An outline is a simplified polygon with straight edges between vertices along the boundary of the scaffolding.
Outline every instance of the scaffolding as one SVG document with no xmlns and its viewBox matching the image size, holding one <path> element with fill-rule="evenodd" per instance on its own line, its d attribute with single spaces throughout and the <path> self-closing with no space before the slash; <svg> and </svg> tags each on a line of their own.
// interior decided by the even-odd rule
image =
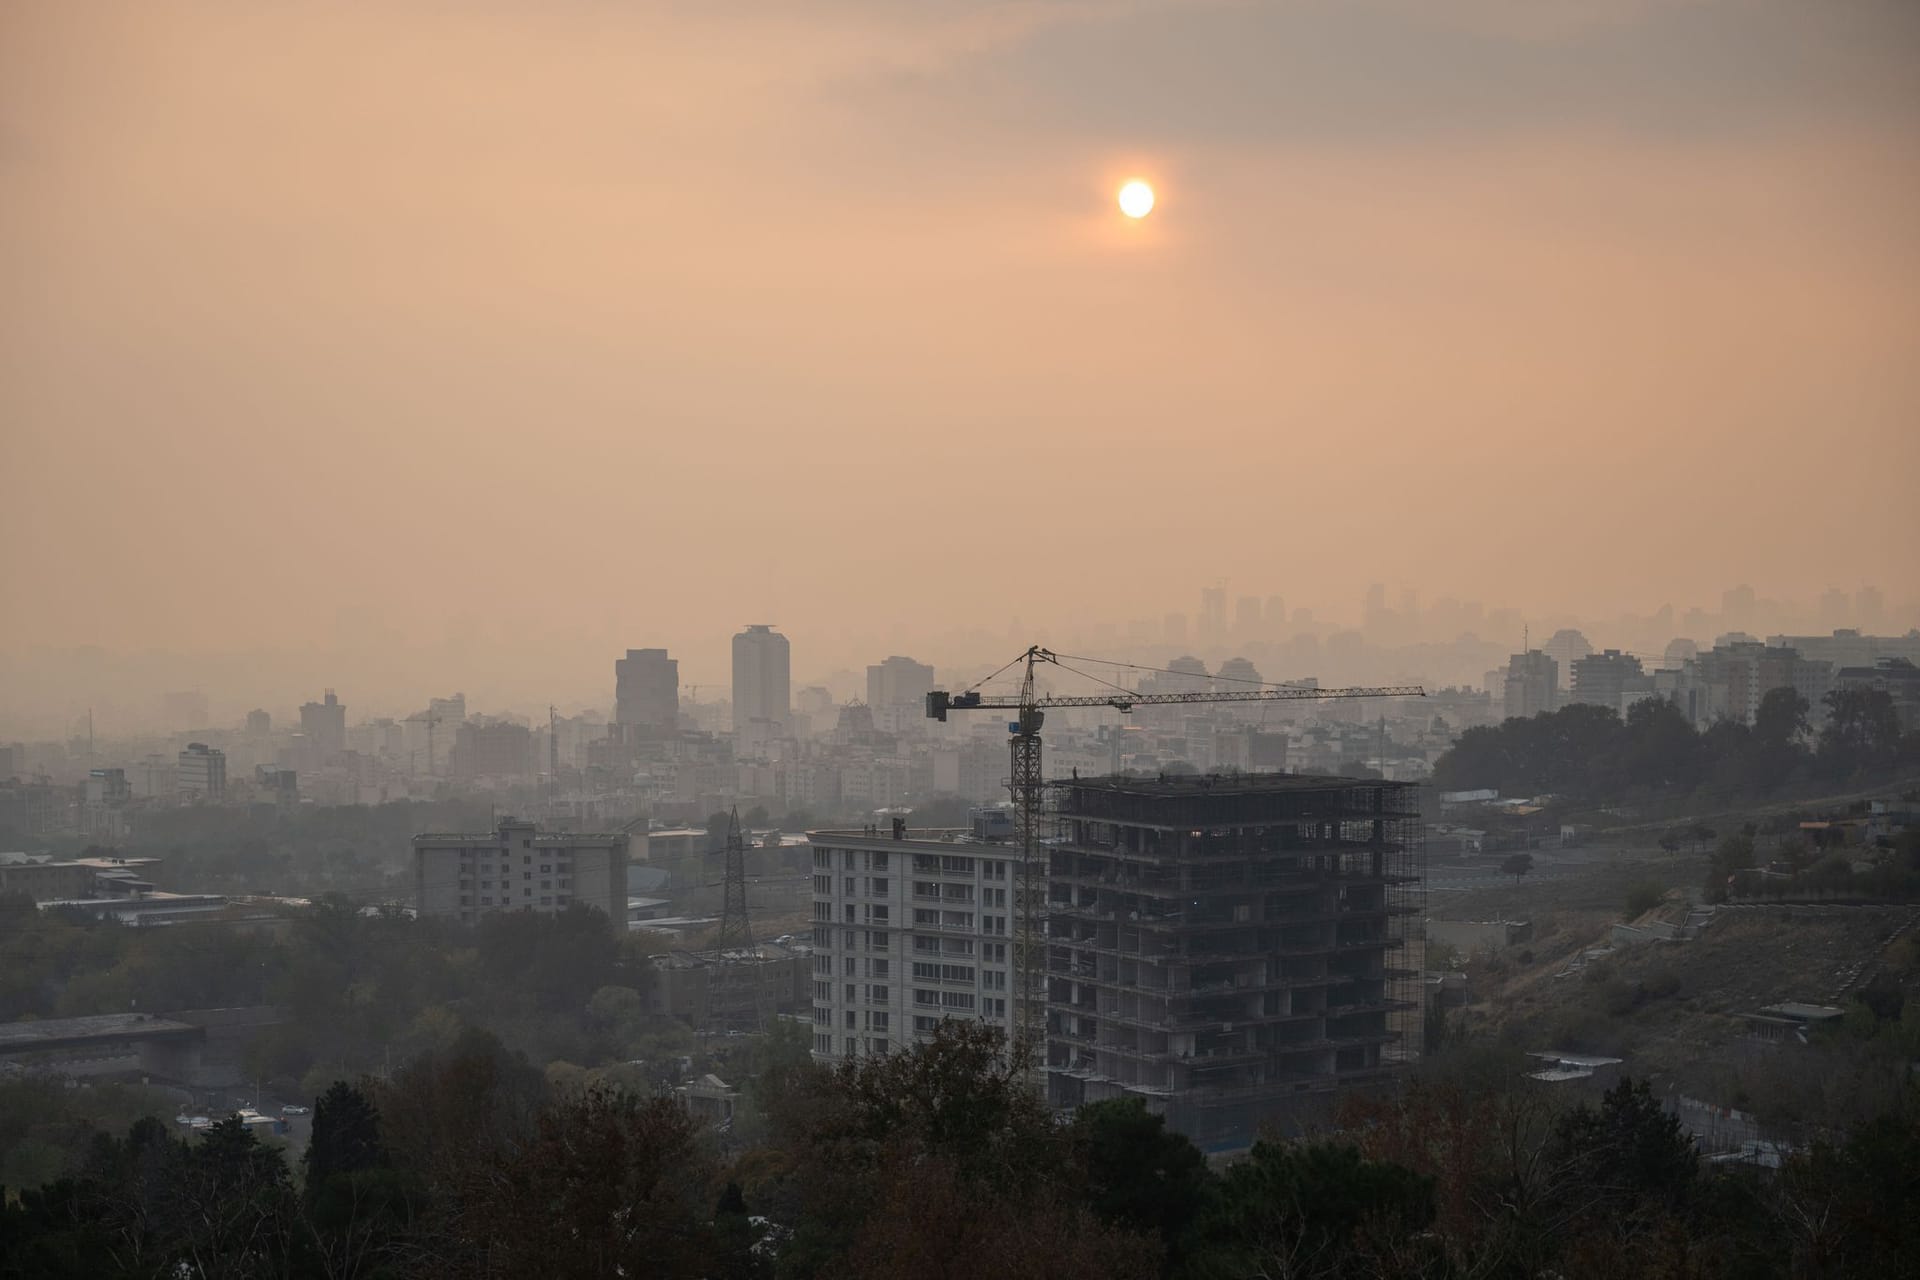
<svg viewBox="0 0 1920 1280">
<path fill-rule="evenodd" d="M 1424 844 L 1416 784 L 1290 775 L 1075 779 L 1051 784 L 1046 951 L 1049 1096 L 1060 1107 L 1127 1095 L 1141 1098 L 1201 1145 L 1242 1146 L 1263 1126 L 1289 1127 L 1327 1104 L 1337 1090 L 1388 1081 L 1418 1049 L 1422 987 L 1412 931 L 1423 909 Z"/>
</svg>

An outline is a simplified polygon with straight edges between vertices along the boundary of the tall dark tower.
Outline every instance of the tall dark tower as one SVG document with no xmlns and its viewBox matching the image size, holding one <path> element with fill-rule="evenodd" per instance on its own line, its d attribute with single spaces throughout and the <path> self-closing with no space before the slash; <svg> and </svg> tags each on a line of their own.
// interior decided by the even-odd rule
<svg viewBox="0 0 1920 1280">
<path fill-rule="evenodd" d="M 731 811 L 725 847 L 724 902 L 717 947 L 721 951 L 732 950 L 752 951 L 754 945 L 748 916 L 745 875 L 745 843 L 736 806 Z"/>
</svg>

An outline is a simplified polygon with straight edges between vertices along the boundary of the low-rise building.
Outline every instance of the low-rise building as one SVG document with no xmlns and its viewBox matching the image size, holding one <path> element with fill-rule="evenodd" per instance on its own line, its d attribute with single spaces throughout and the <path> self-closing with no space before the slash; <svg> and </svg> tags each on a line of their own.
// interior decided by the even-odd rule
<svg viewBox="0 0 1920 1280">
<path fill-rule="evenodd" d="M 504 818 L 491 833 L 421 834 L 412 839 L 415 868 L 415 903 L 421 914 L 453 917 L 469 923 L 491 912 L 517 910 L 557 912 L 579 903 L 607 914 L 611 928 L 624 932 L 627 927 L 627 863 L 629 842 L 627 834 L 539 833 L 534 822 Z"/>
</svg>

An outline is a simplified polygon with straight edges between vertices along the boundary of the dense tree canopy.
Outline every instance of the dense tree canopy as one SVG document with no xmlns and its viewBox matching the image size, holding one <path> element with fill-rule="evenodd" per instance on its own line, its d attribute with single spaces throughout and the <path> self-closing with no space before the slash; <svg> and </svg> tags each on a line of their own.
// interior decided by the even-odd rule
<svg viewBox="0 0 1920 1280">
<path fill-rule="evenodd" d="M 1596 805 L 1655 795 L 1683 796 L 1703 789 L 1721 798 L 1770 794 L 1795 781 L 1841 782 L 1882 777 L 1895 769 L 1920 765 L 1920 734 L 1902 738 L 1890 698 L 1884 691 L 1844 690 L 1827 694 L 1825 724 L 1817 738 L 1809 742 L 1808 703 L 1789 688 L 1770 690 L 1761 701 L 1752 726 L 1725 719 L 1698 733 L 1672 703 L 1656 697 L 1634 703 L 1624 721 L 1611 710 L 1583 703 L 1465 731 L 1434 764 L 1433 783 L 1444 790 L 1496 789 L 1506 796 L 1557 795 Z"/>
</svg>

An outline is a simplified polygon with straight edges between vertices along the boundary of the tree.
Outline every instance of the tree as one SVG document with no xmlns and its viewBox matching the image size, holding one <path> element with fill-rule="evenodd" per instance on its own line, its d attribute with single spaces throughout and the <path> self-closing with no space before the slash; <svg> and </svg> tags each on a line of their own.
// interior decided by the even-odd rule
<svg viewBox="0 0 1920 1280">
<path fill-rule="evenodd" d="M 1660 848 L 1670 856 L 1677 854 L 1683 842 L 1681 831 L 1674 829 L 1663 833 L 1658 842 Z"/>
<path fill-rule="evenodd" d="M 1859 773 L 1889 767 L 1899 755 L 1901 739 L 1898 715 L 1888 691 L 1880 689 L 1836 689 L 1826 694 L 1827 722 L 1819 737 L 1818 758 L 1821 770 L 1830 779 L 1841 780 Z"/>
<path fill-rule="evenodd" d="M 1502 861 L 1499 868 L 1502 874 L 1513 876 L 1517 885 L 1522 877 L 1530 874 L 1534 866 L 1533 856 L 1525 851 L 1510 855 Z"/>
<path fill-rule="evenodd" d="M 1437 1242 L 1420 1236 L 1435 1217 L 1433 1180 L 1397 1164 L 1367 1159 L 1354 1147 L 1329 1144 L 1281 1145 L 1262 1141 L 1221 1177 L 1196 1227 L 1196 1254 L 1188 1274 L 1204 1279 L 1251 1276 L 1358 1277 L 1419 1273 L 1422 1263 L 1439 1264 Z"/>
<path fill-rule="evenodd" d="M 1168 1130 L 1163 1117 L 1149 1113 L 1141 1099 L 1113 1099 L 1083 1106 L 1075 1113 L 1070 1135 L 1078 1161 L 1084 1171 L 1086 1201 L 1097 1216 L 1112 1224 L 1153 1231 L 1164 1245 L 1169 1272 L 1178 1265 L 1187 1232 L 1206 1195 L 1210 1180 L 1204 1157 L 1188 1138 Z"/>
<path fill-rule="evenodd" d="M 1696 852 L 1703 852 L 1707 843 L 1715 838 L 1717 833 L 1714 827 L 1704 823 L 1693 823 L 1688 828 L 1688 834 L 1695 844 Z"/>
</svg>

